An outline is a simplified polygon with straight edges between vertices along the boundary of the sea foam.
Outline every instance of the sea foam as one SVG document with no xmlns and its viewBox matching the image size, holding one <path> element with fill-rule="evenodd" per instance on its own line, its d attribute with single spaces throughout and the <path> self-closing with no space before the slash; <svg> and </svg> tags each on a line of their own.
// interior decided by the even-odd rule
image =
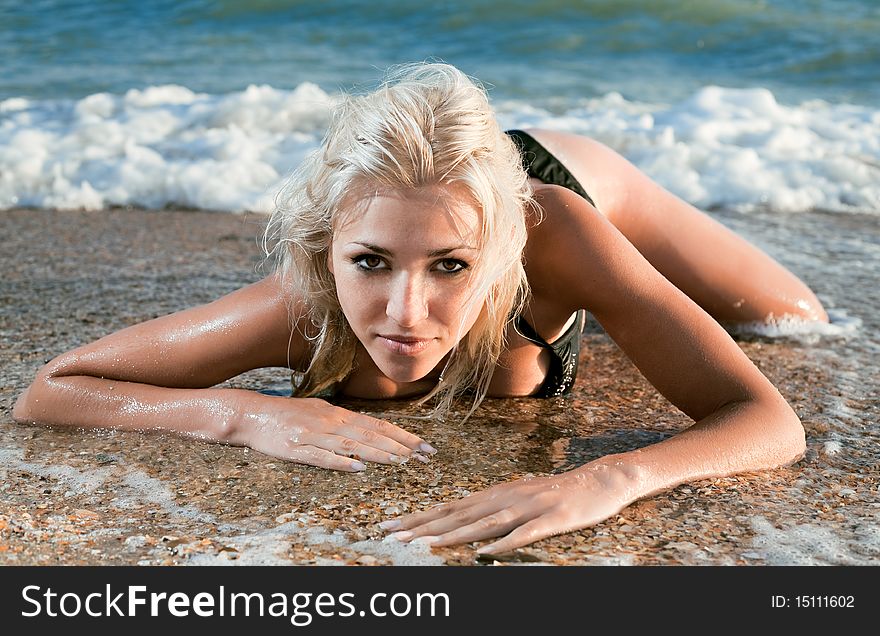
<svg viewBox="0 0 880 636">
<path fill-rule="evenodd" d="M 800 341 L 806 344 L 818 342 L 822 337 L 833 338 L 844 338 L 855 335 L 861 330 L 862 320 L 856 316 L 850 316 L 844 309 L 828 309 L 829 322 L 810 321 L 788 316 L 776 319 L 772 318 L 768 320 L 737 324 L 728 328 L 732 333 L 739 336 L 758 336 L 769 339 L 788 339 Z"/>
<path fill-rule="evenodd" d="M 18 97 L 0 101 L 0 208 L 22 207 L 99 209 L 107 206 L 178 207 L 224 210 L 268 212 L 286 175 L 318 146 L 338 97 L 307 82 L 290 91 L 262 85 L 223 95 L 196 93 L 181 85 L 156 86 L 119 95 L 97 93 L 79 100 L 34 100 Z M 494 103 L 504 127 L 538 127 L 587 134 L 616 149 L 668 189 L 697 206 L 743 209 L 762 207 L 791 212 L 813 209 L 880 213 L 880 111 L 866 107 L 813 100 L 796 105 L 781 105 L 769 90 L 707 86 L 682 102 L 669 105 L 629 101 L 616 92 L 599 98 L 565 102 L 552 111 L 511 100 Z"/>
<path fill-rule="evenodd" d="M 815 209 L 880 213 L 880 111 L 858 106 L 813 100 L 794 106 L 781 105 L 767 89 L 731 89 L 708 85 L 680 104 L 665 105 L 631 102 L 616 93 L 582 102 L 579 106 L 557 114 L 520 105 L 506 105 L 504 118 L 509 125 L 568 131 L 592 136 L 621 153 L 667 189 L 698 207 L 746 210 L 759 207 L 791 212 Z"/>
<path fill-rule="evenodd" d="M 252 86 L 244 91 L 221 96 L 194 93 L 183 86 L 165 86 L 129 91 L 124 95 L 94 94 L 80 100 L 31 101 L 19 98 L 0 101 L 0 207 L 75 208 L 93 209 L 130 205 L 154 208 L 168 206 L 235 211 L 265 211 L 271 208 L 272 196 L 286 173 L 316 146 L 324 130 L 332 98 L 313 84 L 302 84 L 293 91 L 279 91 L 267 86 Z"/>
</svg>

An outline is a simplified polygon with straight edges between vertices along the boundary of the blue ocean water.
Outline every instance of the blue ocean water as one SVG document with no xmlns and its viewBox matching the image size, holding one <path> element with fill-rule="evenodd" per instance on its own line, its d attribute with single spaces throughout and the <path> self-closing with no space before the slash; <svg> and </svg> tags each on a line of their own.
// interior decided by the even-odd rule
<svg viewBox="0 0 880 636">
<path fill-rule="evenodd" d="M 474 0 L 454 0 L 432 3 L 386 0 L 297 1 L 283 0 L 94 0 L 0 1 L 0 97 L 79 98 L 98 92 L 117 93 L 153 85 L 180 84 L 200 93 L 225 94 L 258 83 L 289 90 L 308 80 L 329 91 L 370 81 L 378 70 L 397 63 L 439 57 L 492 85 L 498 98 L 524 98 L 541 103 L 599 96 L 615 90 L 631 101 L 675 101 L 706 85 L 768 88 L 783 102 L 794 103 L 813 98 L 856 104 L 874 104 L 880 100 L 880 4 L 874 0 Z"/>
</svg>

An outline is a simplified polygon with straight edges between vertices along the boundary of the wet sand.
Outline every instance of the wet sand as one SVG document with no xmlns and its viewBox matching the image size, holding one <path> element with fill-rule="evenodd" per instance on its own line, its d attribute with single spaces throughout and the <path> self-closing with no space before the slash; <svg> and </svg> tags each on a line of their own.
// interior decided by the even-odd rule
<svg viewBox="0 0 880 636">
<path fill-rule="evenodd" d="M 0 564 L 31 565 L 321 564 L 702 565 L 880 564 L 880 542 L 875 538 L 878 518 L 878 433 L 867 428 L 840 453 L 839 433 L 824 414 L 835 391 L 835 362 L 796 342 L 747 339 L 739 343 L 793 405 L 807 429 L 808 452 L 798 464 L 776 470 L 692 483 L 639 502 L 593 528 L 545 540 L 495 560 L 477 561 L 473 545 L 433 549 L 384 540 L 376 522 L 526 475 L 562 471 L 605 454 L 636 448 L 663 439 L 688 425 L 690 421 L 656 393 L 595 323 L 586 328 L 578 386 L 569 398 L 489 400 L 463 431 L 456 421 L 396 420 L 433 443 L 441 451 L 426 465 L 415 462 L 396 467 L 372 465 L 361 475 L 342 474 L 283 462 L 248 449 L 189 441 L 166 435 L 77 430 L 16 425 L 11 420 L 12 404 L 43 362 L 64 351 L 136 322 L 208 301 L 259 278 L 261 216 L 185 211 L 106 210 L 94 212 L 14 210 L 0 213 L 4 226 L 0 307 Z M 236 377 L 229 386 L 258 389 L 282 389 L 288 381 L 283 369 L 266 369 Z M 354 402 L 341 404 L 371 412 L 416 413 L 407 402 Z"/>
</svg>

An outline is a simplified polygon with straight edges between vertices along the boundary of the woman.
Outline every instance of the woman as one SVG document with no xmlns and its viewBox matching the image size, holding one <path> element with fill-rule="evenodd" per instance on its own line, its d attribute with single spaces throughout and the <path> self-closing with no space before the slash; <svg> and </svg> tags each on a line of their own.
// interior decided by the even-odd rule
<svg viewBox="0 0 880 636">
<path fill-rule="evenodd" d="M 719 324 L 787 317 L 824 321 L 828 318 L 815 296 L 792 274 L 719 224 L 662 189 L 610 149 L 583 137 L 540 130 L 504 133 L 498 127 L 484 91 L 450 65 L 424 64 L 399 68 L 375 93 L 346 99 L 338 109 L 320 149 L 304 162 L 281 192 L 265 236 L 279 264 L 273 275 L 211 303 L 136 325 L 59 356 L 43 368 L 13 409 L 16 421 L 137 429 L 164 429 L 201 439 L 248 446 L 274 457 L 342 471 L 364 471 L 366 462 L 399 463 L 436 452 L 426 441 L 394 425 L 332 405 L 320 396 L 433 399 L 439 416 L 457 399 L 468 399 L 474 411 L 484 397 L 561 395 L 572 388 L 585 309 L 590 311 L 649 381 L 696 423 L 678 435 L 642 449 L 600 458 L 567 473 L 506 483 L 457 501 L 384 523 L 402 541 L 416 538 L 443 545 L 501 537 L 479 551 L 500 553 L 551 535 L 595 525 L 638 499 L 688 481 L 781 466 L 797 460 L 805 449 L 804 430 L 795 413 Z M 246 370 L 284 365 L 293 370 L 293 399 L 213 386 Z"/>
</svg>

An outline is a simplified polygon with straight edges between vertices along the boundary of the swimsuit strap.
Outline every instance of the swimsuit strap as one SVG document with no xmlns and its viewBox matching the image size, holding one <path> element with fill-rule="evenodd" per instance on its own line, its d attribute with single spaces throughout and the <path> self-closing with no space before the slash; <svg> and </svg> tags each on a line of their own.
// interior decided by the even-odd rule
<svg viewBox="0 0 880 636">
<path fill-rule="evenodd" d="M 545 183 L 560 185 L 569 189 L 581 196 L 595 207 L 595 203 L 578 181 L 567 168 L 532 136 L 520 130 L 509 130 L 505 133 L 510 136 L 518 147 L 522 159 L 523 167 L 530 176 L 537 178 Z"/>
<path fill-rule="evenodd" d="M 527 340 L 551 352 L 550 367 L 544 381 L 533 396 L 542 398 L 560 396 L 569 393 L 573 386 L 577 376 L 580 346 L 580 337 L 586 321 L 586 310 L 578 310 L 574 319 L 566 331 L 551 343 L 543 339 L 522 315 L 517 316 L 514 325 L 517 332 Z"/>
</svg>

